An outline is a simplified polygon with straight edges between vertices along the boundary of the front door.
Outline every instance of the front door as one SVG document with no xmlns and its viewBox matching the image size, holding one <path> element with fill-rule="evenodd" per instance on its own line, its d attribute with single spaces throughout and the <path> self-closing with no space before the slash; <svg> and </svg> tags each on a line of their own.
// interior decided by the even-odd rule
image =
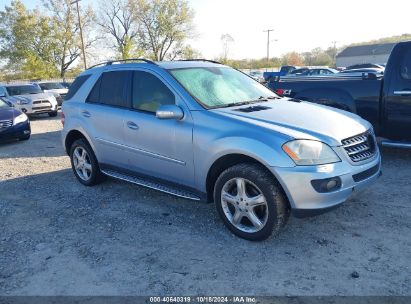
<svg viewBox="0 0 411 304">
<path fill-rule="evenodd" d="M 399 66 L 392 69 L 391 81 L 390 81 L 385 99 L 385 110 L 383 132 L 383 136 L 396 140 L 411 141 L 411 48 L 403 48 L 398 55 L 399 61 Z"/>
<path fill-rule="evenodd" d="M 131 100 L 132 108 L 125 117 L 125 144 L 129 152 L 129 164 L 131 169 L 136 172 L 190 187 L 194 187 L 193 147 L 192 142 L 193 123 L 190 113 L 179 95 L 174 93 L 172 89 L 161 77 L 150 72 L 141 70 L 133 72 Z M 156 118 L 155 113 L 159 105 L 176 104 L 184 110 L 184 116 L 183 120 L 167 119 L 163 120 Z"/>
</svg>

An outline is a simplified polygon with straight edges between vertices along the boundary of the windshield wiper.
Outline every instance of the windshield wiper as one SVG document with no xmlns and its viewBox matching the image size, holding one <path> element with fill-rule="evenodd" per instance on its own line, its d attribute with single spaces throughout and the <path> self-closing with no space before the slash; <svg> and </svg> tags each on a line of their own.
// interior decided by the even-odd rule
<svg viewBox="0 0 411 304">
<path fill-rule="evenodd" d="M 266 98 L 262 96 L 258 97 L 260 98 L 254 100 L 250 100 L 239 102 L 230 103 L 222 105 L 219 105 L 212 108 L 223 108 L 235 106 L 247 105 L 250 104 L 262 102 L 266 102 L 269 100 L 267 99 L 272 99 L 272 97 L 268 97 Z"/>
</svg>

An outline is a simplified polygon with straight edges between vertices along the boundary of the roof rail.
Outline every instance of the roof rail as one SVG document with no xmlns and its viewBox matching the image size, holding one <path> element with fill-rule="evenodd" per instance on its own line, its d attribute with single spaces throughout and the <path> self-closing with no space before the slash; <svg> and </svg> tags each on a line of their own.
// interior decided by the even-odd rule
<svg viewBox="0 0 411 304">
<path fill-rule="evenodd" d="M 143 62 L 156 65 L 156 63 L 150 60 L 142 58 L 129 58 L 131 59 L 113 60 L 99 63 L 88 68 L 86 69 L 88 70 L 98 66 L 106 66 L 111 65 L 114 63 L 130 62 L 137 61 L 143 61 Z"/>
<path fill-rule="evenodd" d="M 214 60 L 203 59 L 199 58 L 201 59 L 188 59 L 178 60 L 181 61 L 200 61 L 209 62 L 217 64 L 219 64 L 223 65 L 223 63 L 218 62 Z"/>
</svg>

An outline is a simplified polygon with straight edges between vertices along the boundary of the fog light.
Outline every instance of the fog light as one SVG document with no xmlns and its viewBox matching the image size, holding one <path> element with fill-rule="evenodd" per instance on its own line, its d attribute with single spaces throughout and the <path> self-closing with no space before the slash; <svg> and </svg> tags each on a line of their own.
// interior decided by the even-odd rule
<svg viewBox="0 0 411 304">
<path fill-rule="evenodd" d="M 331 178 L 314 180 L 310 181 L 313 187 L 317 192 L 321 193 L 325 193 L 335 191 L 341 188 L 342 183 L 340 178 L 338 177 L 333 177 Z"/>
<path fill-rule="evenodd" d="M 24 130 L 24 134 L 26 135 L 30 134 L 30 131 L 28 130 Z"/>
<path fill-rule="evenodd" d="M 337 186 L 337 181 L 334 179 L 333 179 L 329 181 L 326 185 L 327 190 L 331 190 Z"/>
</svg>

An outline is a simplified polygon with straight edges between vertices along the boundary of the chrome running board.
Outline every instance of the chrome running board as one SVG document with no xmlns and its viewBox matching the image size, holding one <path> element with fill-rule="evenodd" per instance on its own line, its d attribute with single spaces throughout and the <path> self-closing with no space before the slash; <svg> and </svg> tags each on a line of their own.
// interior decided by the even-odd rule
<svg viewBox="0 0 411 304">
<path fill-rule="evenodd" d="M 411 143 L 402 142 L 388 141 L 382 141 L 381 144 L 382 146 L 387 147 L 398 148 L 402 148 L 411 149 Z"/>
<path fill-rule="evenodd" d="M 183 190 L 176 187 L 171 186 L 147 180 L 143 179 L 145 178 L 137 177 L 133 176 L 115 171 L 111 170 L 101 170 L 104 174 L 114 178 L 126 181 L 135 184 L 159 191 L 179 197 L 187 199 L 199 201 L 200 197 L 188 191 Z"/>
</svg>

